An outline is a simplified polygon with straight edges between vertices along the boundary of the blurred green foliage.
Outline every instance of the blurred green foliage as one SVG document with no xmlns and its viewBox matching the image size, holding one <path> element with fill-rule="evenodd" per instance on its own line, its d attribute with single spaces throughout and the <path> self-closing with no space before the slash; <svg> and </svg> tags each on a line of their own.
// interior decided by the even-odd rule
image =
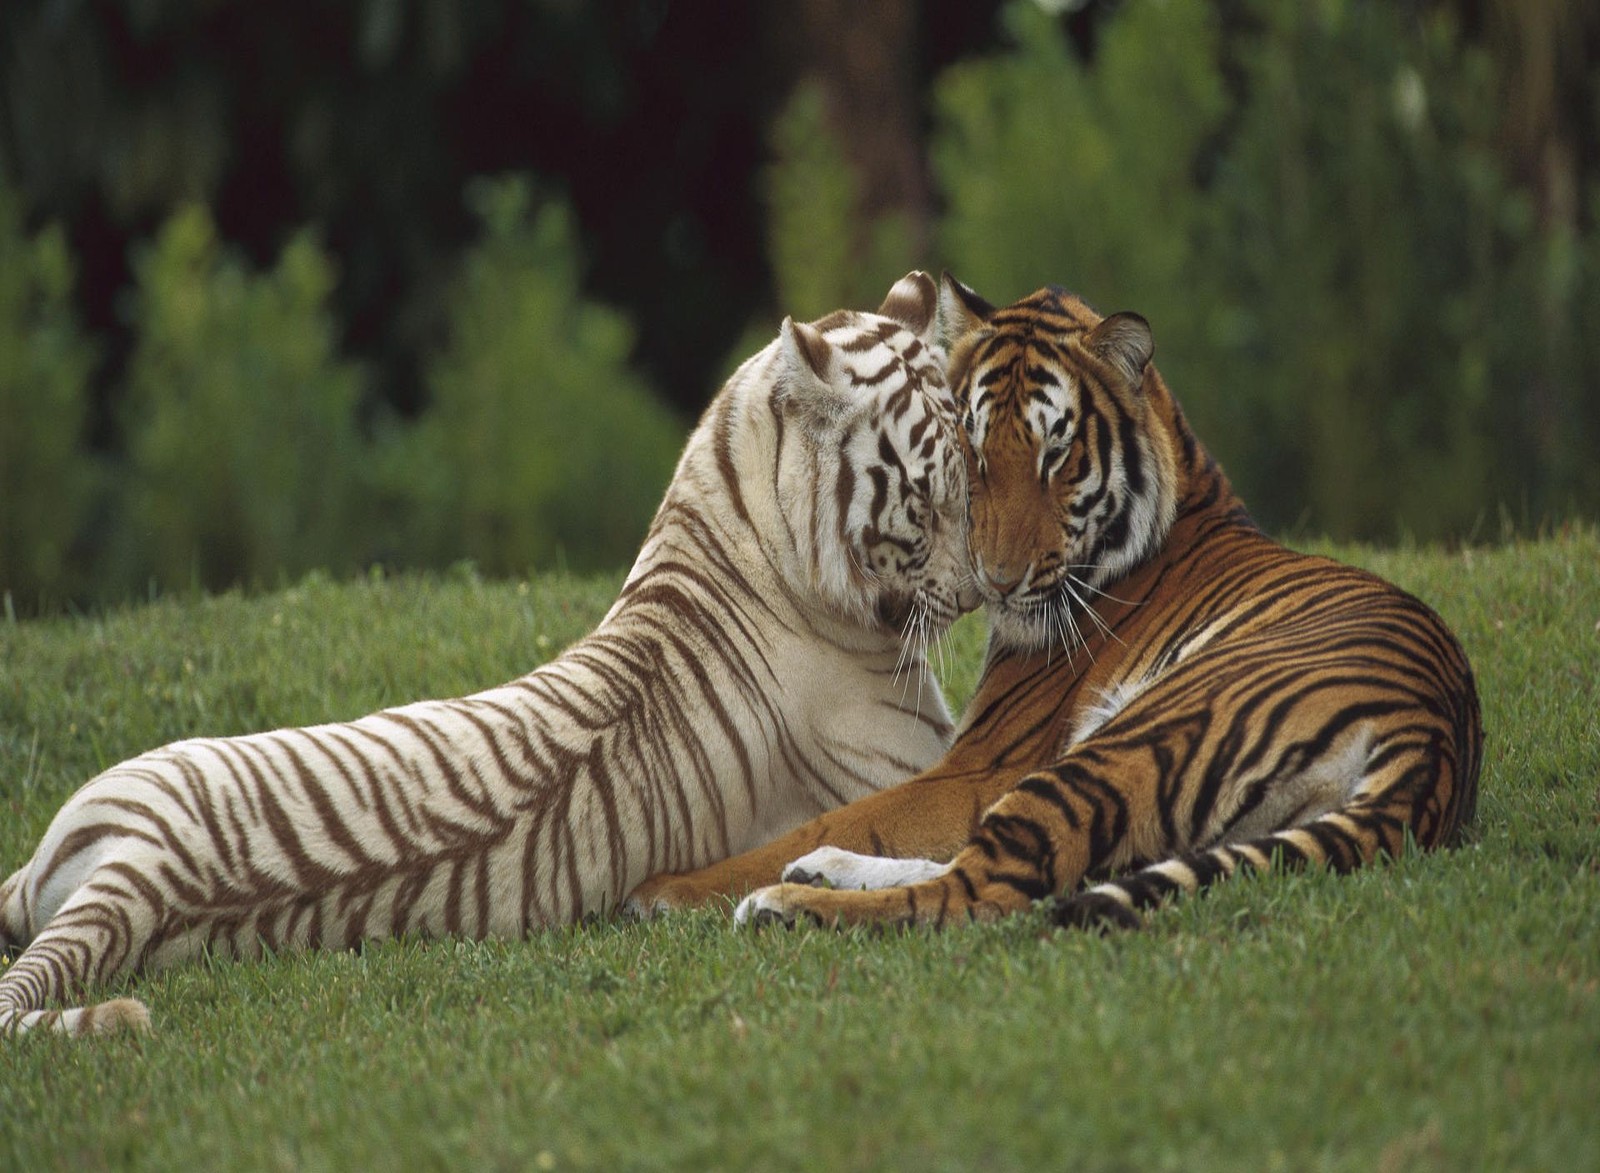
<svg viewBox="0 0 1600 1173">
<path fill-rule="evenodd" d="M 62 231 L 52 225 L 29 237 L 15 195 L 0 181 L 0 422 L 0 570 L 0 590 L 12 591 L 25 606 L 79 589 L 83 584 L 70 557 L 90 503 L 97 471 L 83 445 L 88 379 L 96 361 L 96 346 L 80 326 L 72 305 L 73 266 Z"/>
<path fill-rule="evenodd" d="M 473 183 L 467 195 L 482 224 L 481 239 L 464 253 L 450 288 L 449 336 L 426 365 L 431 405 L 416 421 L 365 409 L 368 375 L 344 357 L 329 300 L 337 275 L 328 256 L 305 231 L 291 237 L 272 268 L 259 272 L 220 239 L 207 209 L 193 204 L 176 211 L 137 256 L 130 307 L 137 338 L 119 403 L 120 459 L 96 460 L 84 445 L 85 390 L 96 348 L 71 314 L 71 260 L 58 230 L 25 236 L 14 200 L 0 183 L 0 487 L 0 586 L 23 611 L 74 596 L 98 598 L 244 582 L 269 585 L 319 568 L 343 574 L 376 563 L 422 566 L 470 561 L 488 573 L 510 574 L 559 563 L 586 570 L 615 568 L 630 562 L 673 467 L 685 429 L 629 365 L 632 331 L 623 315 L 581 298 L 575 230 L 564 202 L 536 202 L 528 180 L 516 178 Z M 97 485 L 105 500 L 98 532 L 89 515 Z"/>
<path fill-rule="evenodd" d="M 675 112 L 697 165 L 623 154 L 646 175 L 632 215 L 578 224 L 567 203 L 528 178 L 473 181 L 460 229 L 426 223 L 441 199 L 461 207 L 449 151 L 499 141 L 443 96 L 515 22 L 515 5 L 462 8 L 458 51 L 443 65 L 407 58 L 394 5 L 346 3 L 361 60 L 328 59 L 285 109 L 258 97 L 299 59 L 296 36 L 249 6 L 159 7 L 121 30 L 130 43 L 181 44 L 168 80 L 131 105 L 94 62 L 116 44 L 117 21 L 79 6 L 60 23 L 4 8 L 0 28 L 16 34 L 9 138 L 0 134 L 0 588 L 21 608 L 198 584 L 268 583 L 309 570 L 470 562 L 495 575 L 550 565 L 613 569 L 629 561 L 670 472 L 684 427 L 640 373 L 639 331 L 680 341 L 742 335 L 733 363 L 770 338 L 776 317 L 871 305 L 907 269 L 947 267 L 996 303 L 1059 282 L 1106 310 L 1137 309 L 1154 324 L 1158 362 L 1197 427 L 1267 528 L 1363 539 L 1489 537 L 1600 509 L 1600 178 L 1593 151 L 1577 153 L 1561 208 L 1517 161 L 1507 97 L 1527 83 L 1504 28 L 1459 26 L 1462 4 L 1260 0 L 1070 6 L 1015 0 L 1002 10 L 1001 49 L 958 57 L 926 78 L 927 160 L 939 199 L 933 225 L 893 206 L 868 208 L 859 154 L 821 82 L 802 71 L 782 102 L 759 110 L 770 158 L 732 176 L 763 198 L 772 302 L 709 298 L 710 265 L 687 221 L 651 242 L 642 209 L 683 208 L 711 147 L 690 131 L 712 115 Z M 104 210 L 160 228 L 133 252 L 115 329 L 75 302 L 74 278 L 114 272 L 75 193 L 91 155 Z M 613 67 L 561 49 L 610 35 L 581 10 L 539 8 L 508 55 L 564 94 Z M 253 223 L 252 177 L 271 176 L 259 144 L 280 130 L 311 233 Z M 633 318 L 582 296 L 598 238 L 653 292 Z M 700 76 L 663 75 L 649 36 L 693 33 L 667 17 L 628 32 L 622 61 L 707 99 Z M 258 74 L 228 72 L 229 45 L 260 41 L 271 53 Z M 1596 29 L 1558 2 L 1545 32 Z M 362 85 L 346 102 L 329 80 L 351 67 Z M 400 299 L 381 296 L 401 270 L 419 276 Z M 7 182 L 8 165 L 27 173 L 32 208 Z M 19 110 L 63 111 L 57 132 Z M 215 224 L 247 224 L 251 251 Z M 653 247 L 680 267 L 663 285 Z M 611 105 L 567 103 L 601 120 Z"/>
<path fill-rule="evenodd" d="M 505 575 L 559 562 L 577 569 L 613 568 L 630 562 L 671 472 L 685 430 L 628 365 L 633 333 L 621 314 L 581 298 L 574 226 L 564 203 L 535 203 L 528 180 L 515 177 L 472 184 L 468 198 L 482 221 L 482 239 L 466 252 L 450 298 L 449 341 L 427 368 L 432 405 L 413 428 L 394 430 L 382 457 L 388 496 L 402 503 L 402 540 L 432 564 L 469 559 L 485 572 Z"/>
<path fill-rule="evenodd" d="M 1600 239 L 1536 224 L 1527 194 L 1510 185 L 1498 156 L 1497 62 L 1463 41 L 1444 10 L 1419 23 L 1398 5 L 1250 0 L 1235 17 L 1248 32 L 1220 41 L 1217 6 L 1198 0 L 1128 5 L 1107 24 L 1092 66 L 1074 54 L 1058 24 L 1030 3 L 1005 11 L 1016 50 L 953 68 L 939 80 L 932 158 L 949 203 L 940 238 L 950 268 L 993 301 L 1005 302 L 1049 282 L 1077 290 L 1106 312 L 1136 308 L 1154 323 L 1158 363 L 1197 427 L 1265 524 L 1361 538 L 1462 536 L 1481 531 L 1488 514 L 1507 507 L 1524 523 L 1600 508 L 1592 330 L 1600 300 Z"/>
<path fill-rule="evenodd" d="M 770 139 L 775 158 L 765 173 L 769 252 L 781 312 L 808 321 L 843 306 L 874 308 L 896 281 L 916 265 L 911 230 L 903 213 L 863 214 L 859 180 L 827 123 L 822 93 L 813 85 L 801 83 L 774 120 Z"/>
<path fill-rule="evenodd" d="M 138 584 L 150 577 L 167 586 L 267 581 L 317 568 L 349 570 L 355 558 L 364 458 L 354 416 L 364 380 L 359 368 L 339 357 L 337 329 L 326 304 L 336 277 L 327 258 L 308 235 L 297 235 L 284 247 L 275 269 L 258 275 L 220 243 L 208 212 L 195 204 L 177 211 L 136 261 L 137 290 L 132 307 L 139 333 L 122 405 L 128 456 L 113 576 Z"/>
<path fill-rule="evenodd" d="M 1107 28 L 1092 68 L 1080 59 L 1055 21 L 1031 3 L 1014 6 L 1003 13 L 1016 46 L 1013 52 L 952 67 L 934 90 L 937 119 L 930 155 L 948 206 L 940 228 L 941 247 L 954 273 L 999 305 L 1049 282 L 1067 285 L 1099 304 L 1136 306 L 1156 323 L 1158 344 L 1172 329 L 1166 324 L 1187 317 L 1193 247 L 1208 211 L 1207 201 L 1194 198 L 1193 162 L 1219 129 L 1227 109 L 1210 4 L 1179 0 L 1165 5 L 1131 4 Z"/>
</svg>

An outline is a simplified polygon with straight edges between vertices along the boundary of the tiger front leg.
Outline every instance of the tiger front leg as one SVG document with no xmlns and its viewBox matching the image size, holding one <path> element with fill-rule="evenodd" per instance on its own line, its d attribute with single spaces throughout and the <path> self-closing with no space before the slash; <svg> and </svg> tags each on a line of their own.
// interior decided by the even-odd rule
<svg viewBox="0 0 1600 1173">
<path fill-rule="evenodd" d="M 826 832 L 807 826 L 774 842 L 693 871 L 677 873 L 662 873 L 648 878 L 633 889 L 623 902 L 621 910 L 625 916 L 640 920 L 695 907 L 714 906 L 726 911 L 734 900 L 757 888 L 776 882 L 785 863 L 817 842 L 809 834 Z"/>
<path fill-rule="evenodd" d="M 1070 860 L 1084 854 L 1072 845 L 1073 829 L 1054 802 L 1042 798 L 1026 782 L 990 808 L 972 841 L 947 865 L 919 859 L 883 859 L 823 848 L 795 862 L 784 872 L 786 882 L 751 893 L 734 911 L 739 924 L 793 923 L 806 918 L 828 927 L 861 924 L 944 926 L 973 920 L 990 921 L 1008 915 L 1060 890 L 1060 876 L 1075 869 Z M 1075 883 L 1083 868 L 1078 865 L 1069 883 Z"/>
<path fill-rule="evenodd" d="M 858 925 L 924 925 L 936 928 L 973 921 L 992 921 L 1021 910 L 1052 893 L 1055 864 L 1061 853 L 1047 838 L 1035 834 L 1008 809 L 1027 805 L 1030 799 L 1007 796 L 988 813 L 977 837 L 949 863 L 872 857 L 824 848 L 798 860 L 785 871 L 786 882 L 751 893 L 735 910 L 735 923 L 757 925 L 808 920 L 827 927 Z"/>
<path fill-rule="evenodd" d="M 788 880 L 821 878 L 841 886 L 825 888 L 790 882 L 755 891 L 737 906 L 734 919 L 740 924 L 786 923 L 806 918 L 828 926 L 863 924 L 924 924 L 936 927 L 973 920 L 991 920 L 1023 909 L 1038 900 L 1075 889 L 1090 868 L 1103 864 L 1128 849 L 1129 796 L 1085 763 L 1071 759 L 1025 778 L 989 808 L 968 845 L 943 867 L 924 860 L 877 860 L 818 852 L 795 862 L 784 876 Z M 854 880 L 885 885 L 863 890 Z"/>
<path fill-rule="evenodd" d="M 786 866 L 823 848 L 840 848 L 847 853 L 872 852 L 875 856 L 911 859 L 950 859 L 968 843 L 982 811 L 1007 792 L 1017 775 L 965 770 L 946 776 L 928 774 L 868 796 L 820 816 L 765 845 L 692 872 L 653 876 L 635 888 L 623 904 L 623 912 L 641 918 L 703 904 L 727 904 L 761 888 L 782 882 Z"/>
<path fill-rule="evenodd" d="M 800 920 L 810 920 L 827 928 L 860 925 L 925 925 L 937 928 L 969 921 L 991 921 L 1025 908 L 1031 900 L 1014 888 L 1001 885 L 973 889 L 964 882 L 965 877 L 954 870 L 937 878 L 906 886 L 873 889 L 839 890 L 787 882 L 759 890 L 744 899 L 735 911 L 735 923 L 759 926 L 770 923 L 793 924 Z"/>
<path fill-rule="evenodd" d="M 862 854 L 832 846 L 823 846 L 792 862 L 783 871 L 781 882 L 844 890 L 875 890 L 892 887 L 902 887 L 938 878 L 949 870 L 949 865 L 921 858 L 904 859 Z"/>
</svg>

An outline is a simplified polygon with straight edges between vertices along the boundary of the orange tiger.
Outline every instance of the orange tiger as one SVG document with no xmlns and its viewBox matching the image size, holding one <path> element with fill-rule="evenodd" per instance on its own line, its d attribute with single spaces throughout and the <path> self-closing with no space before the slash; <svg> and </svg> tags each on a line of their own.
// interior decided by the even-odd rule
<svg viewBox="0 0 1600 1173">
<path fill-rule="evenodd" d="M 946 758 L 909 782 L 820 817 L 767 846 L 694 873 L 652 879 L 634 893 L 629 906 L 642 914 L 754 889 L 735 910 L 739 922 L 809 918 L 825 923 L 947 923 L 1000 916 L 1053 896 L 1059 924 L 1131 927 L 1171 893 L 1191 892 L 1238 870 L 1313 863 L 1344 871 L 1402 852 L 1408 836 L 1424 849 L 1452 843 L 1474 810 L 1483 732 L 1472 671 L 1457 641 L 1436 614 L 1409 594 L 1361 570 L 1289 550 L 1261 533 L 1152 365 L 1152 330 L 1136 313 L 1101 317 L 1076 297 L 1052 286 L 998 311 L 946 274 L 940 308 L 966 443 L 970 553 L 992 626 L 983 676 Z"/>
</svg>

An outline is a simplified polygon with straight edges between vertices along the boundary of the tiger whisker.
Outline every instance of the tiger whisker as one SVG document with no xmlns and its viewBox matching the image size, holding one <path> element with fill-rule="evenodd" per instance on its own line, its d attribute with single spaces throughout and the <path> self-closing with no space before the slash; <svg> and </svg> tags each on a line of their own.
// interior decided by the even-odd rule
<svg viewBox="0 0 1600 1173">
<path fill-rule="evenodd" d="M 1072 582 L 1078 582 L 1074 576 L 1068 575 L 1061 583 L 1062 589 L 1071 596 L 1094 622 L 1106 636 L 1125 646 L 1124 642 L 1096 611 L 1073 589 Z M 1080 582 L 1079 585 L 1087 585 Z"/>
<path fill-rule="evenodd" d="M 920 589 L 914 597 L 913 606 L 906 622 L 911 638 L 902 642 L 902 658 L 907 663 L 906 690 L 910 687 L 914 674 L 911 670 L 918 661 L 926 663 L 929 638 L 930 615 L 925 595 Z M 920 719 L 920 706 L 923 691 L 919 684 L 913 715 Z M 903 708 L 905 693 L 903 689 L 901 702 Z"/>
<path fill-rule="evenodd" d="M 900 683 L 903 674 L 904 680 L 901 688 L 900 705 L 902 709 L 909 693 L 911 678 L 912 651 L 907 638 L 903 633 L 899 652 L 891 679 L 891 683 Z"/>
<path fill-rule="evenodd" d="M 914 605 L 907 615 L 899 634 L 900 650 L 890 682 L 898 682 L 903 671 L 906 678 L 902 691 L 901 702 L 902 707 L 911 683 L 916 656 L 913 641 L 916 635 L 917 609 Z"/>
<path fill-rule="evenodd" d="M 947 626 L 935 642 L 940 666 L 939 675 L 942 684 L 947 674 L 947 664 L 954 662 L 954 651 L 949 627 Z"/>
<path fill-rule="evenodd" d="M 1059 640 L 1069 660 L 1069 667 L 1073 664 L 1073 640 L 1069 634 L 1068 625 L 1072 622 L 1063 609 L 1052 607 L 1047 604 L 1041 604 L 1037 609 L 1037 622 L 1042 638 L 1038 641 L 1044 644 L 1047 668 L 1050 663 L 1055 641 Z"/>
<path fill-rule="evenodd" d="M 933 626 L 933 618 L 931 608 L 924 599 L 923 611 L 924 633 L 924 656 L 931 654 L 937 660 L 937 674 L 941 677 L 946 673 L 943 636 L 933 637 L 929 634 Z"/>
<path fill-rule="evenodd" d="M 1070 567 L 1066 577 L 1083 588 L 1111 601 L 1128 606 L 1142 606 L 1144 601 L 1125 599 L 1114 595 L 1069 572 L 1076 569 L 1099 569 L 1099 565 L 1085 564 L 1075 564 Z"/>
<path fill-rule="evenodd" d="M 901 692 L 900 704 L 903 709 L 910 689 L 916 676 L 915 667 L 919 662 L 926 662 L 929 640 L 928 631 L 931 624 L 931 617 L 925 593 L 919 589 L 915 595 L 900 634 L 900 652 L 891 681 L 898 681 L 903 671 L 906 677 Z M 914 712 L 915 716 L 920 717 L 920 705 L 922 690 L 919 684 Z"/>
<path fill-rule="evenodd" d="M 917 597 L 916 611 L 918 618 L 917 630 L 918 650 L 919 657 L 925 662 L 927 658 L 929 637 L 928 632 L 930 619 L 925 598 L 919 590 Z M 923 689 L 919 686 L 915 716 L 920 720 L 920 707 Z"/>
<path fill-rule="evenodd" d="M 1065 627 L 1071 636 L 1071 642 L 1063 635 L 1063 643 L 1068 652 L 1069 666 L 1075 666 L 1071 652 L 1074 644 L 1084 649 L 1088 654 L 1092 664 L 1094 660 L 1093 653 L 1084 637 L 1081 629 L 1076 622 L 1070 606 L 1059 606 L 1052 609 L 1058 618 L 1058 627 L 1064 622 Z"/>
</svg>

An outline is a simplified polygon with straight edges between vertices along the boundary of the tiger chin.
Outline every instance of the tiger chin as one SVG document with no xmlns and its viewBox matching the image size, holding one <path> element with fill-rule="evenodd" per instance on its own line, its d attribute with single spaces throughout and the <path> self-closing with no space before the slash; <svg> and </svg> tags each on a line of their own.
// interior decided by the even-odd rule
<svg viewBox="0 0 1600 1173">
<path fill-rule="evenodd" d="M 747 895 L 734 912 L 738 922 L 947 924 L 1000 917 L 1048 900 L 1059 925 L 1136 927 L 1150 908 L 1243 870 L 1312 866 L 1344 871 L 1417 848 L 1452 844 L 1474 812 L 1483 741 L 1473 672 L 1454 635 L 1425 604 L 1367 572 L 1290 550 L 1262 534 L 1153 366 L 1153 330 L 1139 314 L 1099 315 L 1080 299 L 1052 286 L 998 310 L 947 274 L 940 294 L 968 471 L 971 557 L 992 630 L 983 674 L 947 757 L 909 782 L 821 816 L 774 843 L 683 878 L 685 892 Z"/>
<path fill-rule="evenodd" d="M 209 955 L 240 958 L 410 934 L 505 938 L 614 909 L 648 875 L 701 866 L 764 841 L 823 811 L 895 783 L 936 761 L 951 741 L 952 720 L 923 653 L 962 609 L 976 605 L 966 556 L 963 461 L 936 323 L 937 285 L 916 272 L 896 284 L 877 314 L 839 311 L 809 325 L 786 320 L 776 340 L 742 365 L 710 404 L 690 439 L 619 598 L 592 634 L 540 669 L 485 693 L 389 709 L 352 722 L 175 743 L 116 765 L 82 787 L 52 820 L 30 861 L 0 886 L 0 950 L 18 954 L 0 976 L 0 1034 L 43 1028 L 81 1034 L 148 1028 L 148 1009 L 134 998 L 65 1006 L 89 987 Z"/>
</svg>

